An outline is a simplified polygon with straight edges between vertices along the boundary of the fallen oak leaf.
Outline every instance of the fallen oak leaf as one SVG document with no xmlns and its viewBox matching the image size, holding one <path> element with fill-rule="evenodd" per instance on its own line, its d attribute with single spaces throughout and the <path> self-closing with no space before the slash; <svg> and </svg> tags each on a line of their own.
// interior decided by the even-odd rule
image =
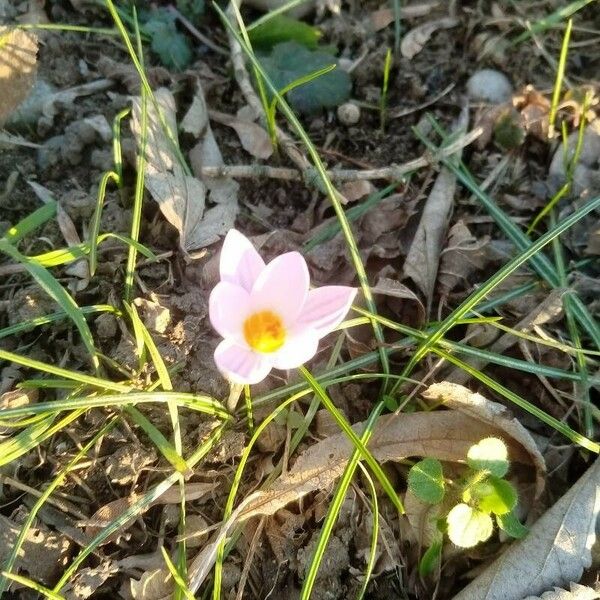
<svg viewBox="0 0 600 600">
<path fill-rule="evenodd" d="M 574 581 L 579 581 L 584 570 L 592 564 L 591 550 L 596 538 L 596 524 L 600 508 L 600 459 L 596 459 L 594 463 L 566 494 L 553 505 L 532 527 L 527 537 L 513 544 L 480 575 L 456 596 L 453 600 L 520 600 L 529 595 L 538 595 L 556 586 L 563 587 Z"/>
</svg>

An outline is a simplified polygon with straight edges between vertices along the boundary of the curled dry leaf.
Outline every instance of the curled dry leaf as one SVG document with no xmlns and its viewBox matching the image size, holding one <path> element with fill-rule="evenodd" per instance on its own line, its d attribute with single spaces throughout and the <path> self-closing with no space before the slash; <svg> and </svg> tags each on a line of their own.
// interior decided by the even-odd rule
<svg viewBox="0 0 600 600">
<path fill-rule="evenodd" d="M 589 568 L 592 562 L 591 550 L 596 538 L 596 524 L 600 507 L 600 458 L 594 463 L 569 491 L 533 525 L 527 537 L 513 544 L 494 562 L 470 584 L 456 596 L 453 600 L 521 600 L 529 595 L 539 595 L 555 587 L 565 587 L 571 582 L 580 580 L 584 569 Z"/>
<path fill-rule="evenodd" d="M 38 41 L 35 34 L 18 29 L 11 29 L 7 27 L 0 27 L 0 82 L 2 82 L 2 95 L 0 99 L 0 128 L 12 111 L 25 99 L 33 84 L 37 73 L 37 59 Z"/>
<path fill-rule="evenodd" d="M 459 22 L 458 18 L 450 17 L 438 19 L 421 25 L 409 31 L 402 40 L 400 49 L 403 56 L 410 59 L 420 52 L 423 48 L 434 32 L 440 29 L 448 29 L 456 26 Z"/>
<path fill-rule="evenodd" d="M 85 600 L 94 594 L 98 588 L 104 584 L 107 579 L 119 571 L 118 566 L 115 562 L 109 560 L 103 562 L 95 567 L 88 567 L 78 570 L 74 576 L 61 591 L 62 596 L 67 600 Z"/>
<path fill-rule="evenodd" d="M 434 1 L 422 2 L 400 7 L 400 19 L 406 19 L 415 18 L 425 16 L 434 8 L 439 5 L 439 1 L 435 0 Z M 373 31 L 378 31 L 385 28 L 396 20 L 395 14 L 393 8 L 385 7 L 372 12 L 369 17 L 369 22 Z"/>
<path fill-rule="evenodd" d="M 81 244 L 81 239 L 71 218 L 65 210 L 60 202 L 56 202 L 56 215 L 57 223 L 65 241 L 69 247 Z M 65 269 L 66 273 L 81 280 L 74 286 L 76 291 L 80 291 L 86 288 L 90 279 L 89 264 L 86 259 L 82 258 L 69 264 Z M 41 201 L 45 203 L 54 201 L 53 195 L 50 190 L 34 181 L 27 181 Z"/>
</svg>

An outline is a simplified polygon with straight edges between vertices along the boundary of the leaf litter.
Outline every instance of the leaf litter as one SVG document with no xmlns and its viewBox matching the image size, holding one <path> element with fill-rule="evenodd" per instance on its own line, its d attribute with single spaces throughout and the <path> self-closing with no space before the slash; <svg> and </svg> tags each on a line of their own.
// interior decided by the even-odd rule
<svg viewBox="0 0 600 600">
<path fill-rule="evenodd" d="M 423 125 L 426 108 L 447 127 L 460 104 L 464 81 L 478 69 L 493 64 L 520 90 L 487 125 L 489 134 L 477 152 L 466 152 L 464 160 L 480 182 L 489 176 L 489 192 L 523 228 L 564 181 L 564 163 L 547 172 L 552 157 L 562 153 L 546 140 L 549 95 L 518 86 L 533 81 L 544 92 L 552 87 L 551 68 L 532 58 L 531 45 L 508 46 L 516 22 L 510 7 L 494 5 L 466 11 L 437 2 L 414 2 L 400 8 L 404 46 L 412 58 L 397 55 L 390 84 L 388 130 L 379 134 L 377 111 L 361 105 L 360 121 L 350 127 L 338 124 L 334 110 L 307 116 L 302 120 L 331 169 L 356 169 L 357 179 L 343 184 L 348 212 L 380 311 L 410 325 L 425 325 L 438 300 L 441 317 L 515 252 L 487 217 L 459 187 L 446 199 L 447 215 L 436 235 L 427 269 L 415 262 L 422 285 L 402 276 L 405 258 L 409 253 L 438 167 L 427 168 L 398 183 L 390 197 L 371 205 L 374 188 L 359 171 L 411 160 L 423 152 L 410 133 L 411 126 Z M 228 165 L 252 168 L 257 162 L 290 169 L 285 154 L 269 156 L 271 144 L 255 116 L 237 112 L 246 102 L 232 84 L 231 72 L 197 41 L 191 70 L 176 74 L 147 58 L 146 71 L 184 157 L 189 158 L 194 176 L 177 171 L 174 148 L 162 147 L 155 177 L 170 176 L 165 190 L 174 229 L 150 201 L 145 206 L 142 242 L 166 255 L 158 265 L 140 263 L 138 305 L 171 370 L 176 389 L 226 393 L 222 380 L 211 366 L 213 336 L 206 322 L 207 263 L 179 261 L 204 252 L 233 223 L 265 243 L 267 256 L 298 249 L 337 222 L 319 192 L 296 183 L 245 178 L 242 187 L 226 176 Z M 59 199 L 72 224 L 70 234 L 54 219 L 22 245 L 33 253 L 76 243 L 73 231 L 84 241 L 95 205 L 99 171 L 113 164 L 89 158 L 98 151 L 110 160 L 111 120 L 129 101 L 120 93 L 139 94 L 138 76 L 116 44 L 103 44 L 100 58 L 92 35 L 72 36 L 68 52 L 54 42 L 72 34 L 42 32 L 37 70 L 52 92 L 30 127 L 1 137 L 14 142 L 0 159 L 7 176 L 18 165 L 17 180 L 4 184 L 0 232 L 39 205 L 27 181 L 37 182 Z M 240 495 L 241 509 L 219 533 L 230 536 L 243 518 L 242 536 L 226 565 L 235 580 L 258 519 L 265 523 L 250 565 L 246 589 L 223 588 L 226 595 L 265 597 L 274 581 L 273 597 L 287 597 L 304 574 L 341 465 L 348 458 L 336 454 L 335 472 L 308 478 L 295 496 L 290 484 L 303 466 L 319 466 L 311 447 L 327 448 L 328 439 L 339 437 L 327 414 L 321 416 L 295 453 L 287 457 L 289 438 L 296 430 L 287 423 L 257 447 Z M 512 426 L 515 417 L 497 406 L 477 412 L 471 390 L 446 384 L 419 398 L 419 408 L 439 408 L 439 452 L 444 424 L 510 440 L 511 474 L 531 523 L 573 478 L 585 459 L 574 447 L 565 448 L 530 418 L 518 418 L 533 430 L 544 456 Z M 421 599 L 451 597 L 469 576 L 512 547 L 502 537 L 470 553 L 444 547 L 444 570 L 426 582 L 417 578 L 415 566 L 428 539 L 429 516 L 411 500 L 409 489 L 404 497 L 409 519 L 391 513 L 382 497 L 376 583 L 367 592 L 375 598 L 396 598 L 400 592 Z M 174 505 L 156 505 L 95 554 L 61 592 L 66 597 L 169 597 L 172 591 L 153 533 L 162 525 L 157 542 L 172 551 L 179 534 L 172 520 Z M 381 82 L 380 53 L 394 44 L 394 10 L 386 6 L 343 6 L 339 15 L 322 14 L 317 20 L 325 42 L 340 53 L 339 67 L 351 73 L 351 102 L 378 102 Z M 86 517 L 78 524 L 42 511 L 35 528 L 80 543 L 86 528 L 105 525 L 161 474 L 163 464 L 151 457 L 112 476 L 84 465 L 64 489 Z M 242 422 L 197 472 L 203 480 L 223 483 L 185 507 L 193 514 L 185 536 L 201 530 L 188 554 L 195 587 L 210 573 L 230 469 L 247 440 Z M 319 577 L 316 593 L 354 597 L 352 584 L 361 583 L 370 548 L 370 504 L 359 478 L 347 498 L 332 540 L 348 564 Z M 528 333 L 567 342 L 560 306 L 560 292 L 539 287 L 501 306 L 504 323 Z M 53 364 L 79 369 L 82 363 L 76 338 L 65 323 L 55 323 L 0 343 Z M 56 312 L 33 287 L 8 271 L 1 271 L 0 327 Z M 109 246 L 95 278 L 78 290 L 77 274 L 56 270 L 81 305 L 119 301 L 117 285 L 124 252 Z M 327 242 L 314 245 L 307 253 L 316 282 L 356 284 L 343 239 L 335 230 Z M 61 434 L 20 460 L 19 478 L 42 490 L 47 470 L 69 445 L 88 437 L 92 419 L 85 426 Z M 90 319 L 98 346 L 109 360 L 110 375 L 138 374 L 138 356 L 127 359 L 115 353 L 124 321 L 108 313 Z M 560 418 L 569 418 L 569 388 L 547 380 L 545 387 L 512 371 L 507 384 Z M 488 332 L 477 339 L 484 349 L 571 368 L 570 358 L 524 339 L 510 346 Z M 373 402 L 372 383 L 332 386 L 331 394 L 357 428 Z M 562 237 L 569 251 L 569 268 L 583 256 L 596 257 L 598 223 L 596 214 L 578 230 Z M 102 227 L 129 235 L 128 186 L 123 191 L 108 190 Z M 26 368 L 2 365 L 2 406 L 7 410 L 37 399 L 14 388 L 19 381 L 33 376 Z M 576 267 L 569 280 L 598 315 L 594 269 Z M 345 336 L 340 361 L 375 349 L 369 331 L 350 330 Z M 565 579 L 533 594 L 543 600 L 591 594 L 589 589 Z M 585 198 L 597 188 L 597 164 L 585 151 L 576 177 Z M 431 448 L 403 449 L 399 437 L 387 466 L 403 491 L 405 452 L 431 452 Z M 275 468 L 280 452 L 291 465 L 273 485 L 282 498 L 268 497 L 269 489 L 250 494 Z M 75 15 L 67 2 L 52 8 L 52 20 L 63 14 L 79 21 L 94 13 L 105 26 L 112 26 L 96 8 L 87 7 Z M 124 438 L 111 438 L 110 450 L 100 458 L 114 475 Z M 186 444 L 202 440 L 204 424 L 185 415 Z M 574 98 L 565 96 L 558 115 L 576 131 Z M 582 62 L 573 46 L 568 69 L 582 80 L 593 53 Z M 506 291 L 535 280 L 525 268 L 501 286 Z M 126 182 L 131 182 L 133 145 L 123 130 Z M 461 474 L 460 444 L 444 464 L 445 473 Z M 545 33 L 543 43 L 551 55 L 560 44 L 560 27 Z M 187 205 L 200 186 L 181 178 L 181 174 L 203 184 L 200 207 Z M 528 141 L 507 152 L 503 144 L 514 132 Z M 50 14 L 48 3 L 30 2 L 30 16 Z M 87 198 L 88 210 L 71 210 L 74 191 Z M 169 430 L 163 415 L 152 407 L 148 411 L 152 421 Z M 433 25 L 456 15 L 459 23 L 449 29 Z M 545 478 L 544 462 L 549 462 L 548 491 L 538 497 Z M 565 215 L 577 199 L 567 198 L 558 207 Z M 224 177 L 205 177 L 206 167 L 223 170 Z M 264 504 L 270 515 L 244 518 Z M 9 6 L 10 19 L 27 7 L 22 3 Z M 8 491 L 2 497 L 4 507 L 20 500 Z M 200 32 L 213 32 L 211 20 L 198 22 Z M 213 79 L 203 77 L 208 63 L 220 74 Z M 70 71 L 46 60 L 56 53 Z M 446 367 L 436 379 L 454 379 L 454 372 Z M 280 572 L 269 571 L 273 556 L 282 562 Z M 39 390 L 40 400 L 54 399 L 53 391 Z M 318 370 L 328 355 L 328 347 L 314 364 Z M 52 166 L 41 169 L 41 161 L 51 154 Z M 171 99 L 162 98 L 161 86 L 170 88 Z M 509 165 L 505 171 L 494 169 L 504 158 Z M 545 316 L 534 312 L 547 300 Z M 596 130 L 591 106 L 589 132 Z M 394 353 L 393 360 L 404 361 L 403 351 Z M 590 375 L 596 368 L 594 356 L 589 359 Z M 33 567 L 28 576 L 43 582 Z M 166 140 L 158 126 L 158 146 Z M 188 36 L 184 25 L 176 33 Z"/>
</svg>

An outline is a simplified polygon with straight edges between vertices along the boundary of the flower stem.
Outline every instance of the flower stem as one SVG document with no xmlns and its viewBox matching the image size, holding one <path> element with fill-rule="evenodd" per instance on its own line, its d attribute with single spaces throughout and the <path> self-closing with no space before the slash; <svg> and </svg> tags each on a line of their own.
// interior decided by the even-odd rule
<svg viewBox="0 0 600 600">
<path fill-rule="evenodd" d="M 230 413 L 234 413 L 238 402 L 244 389 L 244 385 L 230 382 L 230 393 L 226 403 L 226 407 Z"/>
</svg>

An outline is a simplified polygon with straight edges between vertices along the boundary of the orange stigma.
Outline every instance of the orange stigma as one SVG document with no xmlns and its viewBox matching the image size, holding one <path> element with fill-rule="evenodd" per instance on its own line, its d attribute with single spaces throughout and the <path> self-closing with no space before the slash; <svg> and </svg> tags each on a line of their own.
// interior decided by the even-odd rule
<svg viewBox="0 0 600 600">
<path fill-rule="evenodd" d="M 271 353 L 276 351 L 284 344 L 286 336 L 285 328 L 281 319 L 278 315 L 269 310 L 265 310 L 250 315 L 245 321 L 243 326 L 244 336 L 246 341 L 250 347 L 259 352 L 264 353 Z"/>
</svg>

